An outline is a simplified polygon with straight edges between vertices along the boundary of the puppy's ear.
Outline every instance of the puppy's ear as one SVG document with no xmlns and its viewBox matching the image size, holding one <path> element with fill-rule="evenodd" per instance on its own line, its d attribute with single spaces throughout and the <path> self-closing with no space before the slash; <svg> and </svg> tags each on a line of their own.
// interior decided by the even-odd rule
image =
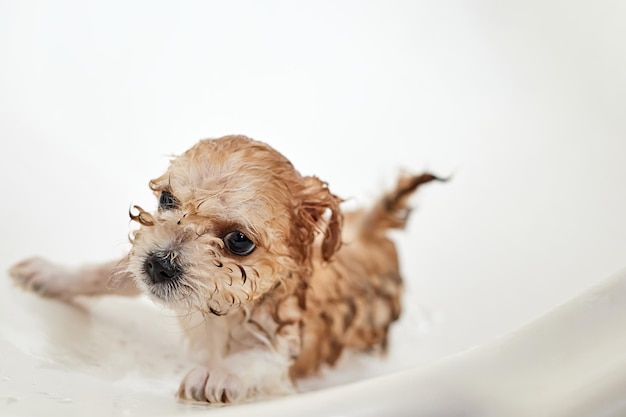
<svg viewBox="0 0 626 417">
<path fill-rule="evenodd" d="M 298 214 L 301 231 L 306 233 L 305 241 L 312 245 L 316 233 L 323 233 L 323 238 L 321 248 L 322 257 L 324 261 L 329 261 L 341 245 L 341 233 L 343 218 L 339 206 L 342 200 L 330 192 L 326 183 L 313 176 L 303 178 L 303 186 L 300 197 L 300 209 Z"/>
</svg>

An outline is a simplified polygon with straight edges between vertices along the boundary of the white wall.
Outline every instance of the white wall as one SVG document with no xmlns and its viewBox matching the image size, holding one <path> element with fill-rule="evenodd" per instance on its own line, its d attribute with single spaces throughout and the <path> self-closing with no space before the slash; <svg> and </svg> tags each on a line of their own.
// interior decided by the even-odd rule
<svg viewBox="0 0 626 417">
<path fill-rule="evenodd" d="M 551 308 L 626 264 L 626 70 L 626 7 L 623 2 L 496 1 L 373 1 L 311 2 L 17 1 L 0 2 L 0 159 L 2 231 L 0 267 L 5 268 L 25 255 L 42 254 L 68 264 L 107 259 L 123 253 L 129 228 L 127 210 L 132 203 L 155 206 L 146 183 L 165 169 L 169 155 L 182 152 L 198 139 L 239 132 L 267 142 L 288 156 L 303 174 L 315 174 L 328 181 L 335 192 L 364 204 L 392 180 L 399 167 L 418 171 L 426 168 L 455 179 L 446 185 L 431 185 L 415 200 L 418 205 L 409 232 L 400 239 L 409 291 L 409 326 L 422 323 L 419 308 L 433 318 L 430 336 L 420 341 L 423 358 L 440 355 L 483 342 Z"/>
</svg>

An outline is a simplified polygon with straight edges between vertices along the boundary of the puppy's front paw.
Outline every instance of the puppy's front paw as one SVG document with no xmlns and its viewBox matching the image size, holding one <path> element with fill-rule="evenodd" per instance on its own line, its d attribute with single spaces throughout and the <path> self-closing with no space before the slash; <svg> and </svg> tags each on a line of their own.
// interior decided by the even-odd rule
<svg viewBox="0 0 626 417">
<path fill-rule="evenodd" d="M 210 370 L 206 367 L 200 366 L 191 370 L 185 377 L 181 383 L 178 393 L 179 398 L 185 400 L 208 402 L 214 404 L 221 404 L 241 402 L 249 398 L 254 395 L 254 391 L 248 386 L 244 382 L 240 377 L 222 369 L 214 369 Z"/>
<path fill-rule="evenodd" d="M 34 291 L 43 296 L 61 298 L 66 298 L 70 296 L 69 286 L 70 288 L 73 275 L 68 269 L 54 264 L 42 258 L 32 258 L 23 261 L 10 268 L 8 272 L 18 285 L 25 289 Z"/>
</svg>

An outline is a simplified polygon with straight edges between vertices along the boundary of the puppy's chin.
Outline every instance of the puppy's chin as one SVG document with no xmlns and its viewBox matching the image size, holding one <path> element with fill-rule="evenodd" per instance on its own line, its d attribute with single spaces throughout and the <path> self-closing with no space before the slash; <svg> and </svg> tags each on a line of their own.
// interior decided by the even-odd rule
<svg viewBox="0 0 626 417">
<path fill-rule="evenodd" d="M 180 306 L 182 300 L 188 299 L 188 295 L 183 291 L 183 287 L 180 280 L 161 283 L 152 283 L 150 278 L 146 274 L 142 274 L 136 279 L 141 282 L 140 288 L 141 287 L 144 293 L 148 295 L 153 301 L 161 305 L 175 309 Z"/>
<path fill-rule="evenodd" d="M 197 280 L 188 278 L 183 275 L 174 280 L 155 283 L 149 275 L 141 273 L 135 276 L 135 280 L 144 293 L 155 303 L 169 309 L 177 311 L 184 314 L 191 312 L 198 311 L 206 315 L 222 316 L 230 313 L 238 309 L 242 305 L 234 300 L 228 306 L 218 300 L 213 300 L 211 294 L 206 293 L 201 286 L 197 285 Z"/>
</svg>

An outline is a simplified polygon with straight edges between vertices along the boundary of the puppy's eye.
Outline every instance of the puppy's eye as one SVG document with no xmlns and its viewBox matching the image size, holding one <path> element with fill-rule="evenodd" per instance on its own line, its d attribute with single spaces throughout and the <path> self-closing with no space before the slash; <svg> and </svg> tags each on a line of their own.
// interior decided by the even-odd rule
<svg viewBox="0 0 626 417">
<path fill-rule="evenodd" d="M 223 239 L 225 245 L 228 250 L 232 253 L 239 256 L 245 256 L 250 254 L 255 248 L 254 244 L 246 235 L 238 231 L 234 231 L 227 234 Z"/>
<path fill-rule="evenodd" d="M 160 197 L 159 202 L 159 209 L 164 210 L 170 210 L 174 209 L 178 207 L 178 201 L 175 196 L 173 196 L 170 192 L 166 191 L 163 191 Z"/>
</svg>

